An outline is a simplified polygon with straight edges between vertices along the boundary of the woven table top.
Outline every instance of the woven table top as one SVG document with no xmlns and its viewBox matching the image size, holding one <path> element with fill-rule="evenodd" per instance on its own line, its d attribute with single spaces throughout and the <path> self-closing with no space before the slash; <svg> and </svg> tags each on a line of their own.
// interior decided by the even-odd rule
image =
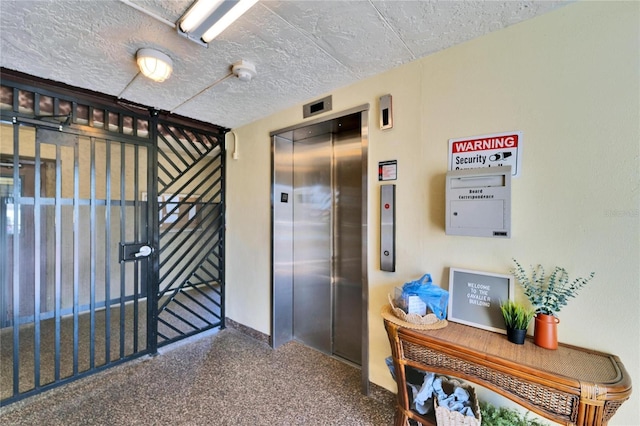
<svg viewBox="0 0 640 426">
<path fill-rule="evenodd" d="M 498 358 L 524 366 L 581 381 L 599 384 L 615 384 L 621 380 L 621 373 L 616 363 L 617 357 L 611 355 L 572 346 L 560 344 L 557 350 L 550 350 L 539 347 L 534 344 L 531 338 L 527 338 L 524 345 L 517 345 L 508 341 L 505 335 L 461 324 L 449 322 L 445 328 L 438 330 L 415 330 L 401 329 L 398 333 L 417 334 L 424 335 L 425 339 L 449 343 L 481 353 L 485 356 Z"/>
</svg>

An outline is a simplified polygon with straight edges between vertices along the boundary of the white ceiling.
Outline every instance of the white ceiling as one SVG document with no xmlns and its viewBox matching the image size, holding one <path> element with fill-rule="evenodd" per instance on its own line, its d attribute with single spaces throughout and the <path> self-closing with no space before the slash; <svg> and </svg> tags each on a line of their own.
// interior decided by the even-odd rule
<svg viewBox="0 0 640 426">
<path fill-rule="evenodd" d="M 333 90 L 468 40 L 553 10 L 567 3 L 562 1 L 390 1 L 359 0 L 355 1 L 261 1 L 257 4 L 206 48 L 179 35 L 174 28 L 118 0 L 0 0 L 0 66 L 40 77 L 99 92 L 225 127 L 234 128 L 294 105 L 312 100 Z M 135 52 L 142 47 L 153 47 L 169 55 L 174 63 L 174 74 L 163 83 L 156 83 L 139 76 L 135 60 Z M 171 22 L 176 22 L 191 4 L 191 0 L 132 0 L 136 5 Z M 232 63 L 241 59 L 254 62 L 258 75 L 248 84 L 235 78 L 222 79 L 229 74 Z"/>
</svg>

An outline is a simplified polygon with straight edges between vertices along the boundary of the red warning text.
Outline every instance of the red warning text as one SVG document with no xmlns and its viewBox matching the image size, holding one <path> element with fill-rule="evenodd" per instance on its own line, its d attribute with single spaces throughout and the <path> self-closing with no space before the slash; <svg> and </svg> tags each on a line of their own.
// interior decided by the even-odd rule
<svg viewBox="0 0 640 426">
<path fill-rule="evenodd" d="M 498 137 L 491 137 L 479 139 L 462 140 L 453 142 L 452 149 L 452 153 L 460 153 L 478 151 L 512 148 L 518 148 L 518 134 L 513 134 L 511 135 L 505 135 Z"/>
</svg>

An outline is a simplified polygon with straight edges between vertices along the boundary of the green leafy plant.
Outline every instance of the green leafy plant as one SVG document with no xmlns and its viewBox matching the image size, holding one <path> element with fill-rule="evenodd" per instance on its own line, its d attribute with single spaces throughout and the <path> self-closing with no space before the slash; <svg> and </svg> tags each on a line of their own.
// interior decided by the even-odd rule
<svg viewBox="0 0 640 426">
<path fill-rule="evenodd" d="M 570 282 L 567 270 L 557 266 L 549 276 L 545 275 L 544 269 L 540 264 L 532 268 L 529 275 L 517 260 L 513 259 L 515 266 L 512 272 L 519 283 L 523 286 L 525 295 L 528 297 L 536 312 L 549 315 L 556 315 L 568 302 L 569 298 L 574 298 L 577 294 L 578 290 L 585 286 L 590 280 L 594 278 L 595 273 L 591 272 L 587 278 L 577 278 Z"/>
<path fill-rule="evenodd" d="M 506 302 L 501 303 L 500 307 L 507 329 L 527 330 L 529 324 L 535 315 L 535 310 L 527 307 L 517 302 L 508 299 Z"/>
<path fill-rule="evenodd" d="M 503 407 L 496 407 L 487 402 L 479 402 L 482 421 L 482 426 L 548 426 L 548 423 L 533 419 L 528 419 L 529 411 L 524 415 L 514 409 L 511 409 Z"/>
</svg>

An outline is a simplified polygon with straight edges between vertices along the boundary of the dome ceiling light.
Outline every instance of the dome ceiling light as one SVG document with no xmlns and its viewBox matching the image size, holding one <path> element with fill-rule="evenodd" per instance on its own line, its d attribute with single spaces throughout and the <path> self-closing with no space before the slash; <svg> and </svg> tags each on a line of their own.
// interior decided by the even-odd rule
<svg viewBox="0 0 640 426">
<path fill-rule="evenodd" d="M 171 76 L 173 64 L 171 58 L 167 55 L 154 49 L 146 48 L 142 48 L 136 54 L 136 60 L 141 73 L 145 76 L 157 82 L 162 82 Z"/>
</svg>

